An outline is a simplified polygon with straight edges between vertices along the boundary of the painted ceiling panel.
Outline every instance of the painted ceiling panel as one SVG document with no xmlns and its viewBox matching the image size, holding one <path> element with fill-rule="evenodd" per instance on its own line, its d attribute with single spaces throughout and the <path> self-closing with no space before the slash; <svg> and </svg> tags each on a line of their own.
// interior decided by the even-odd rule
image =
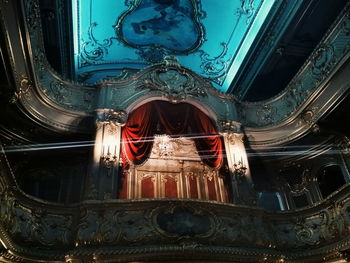
<svg viewBox="0 0 350 263">
<path fill-rule="evenodd" d="M 124 68 L 140 69 L 163 60 L 164 56 L 171 55 L 176 56 L 182 65 L 211 80 L 215 87 L 224 92 L 228 89 L 271 9 L 274 4 L 280 4 L 279 0 L 237 0 L 231 1 L 203 0 L 105 0 L 74 0 L 72 5 L 75 74 L 76 80 L 83 80 L 87 83 L 94 83 L 113 76 L 119 76 Z"/>
</svg>

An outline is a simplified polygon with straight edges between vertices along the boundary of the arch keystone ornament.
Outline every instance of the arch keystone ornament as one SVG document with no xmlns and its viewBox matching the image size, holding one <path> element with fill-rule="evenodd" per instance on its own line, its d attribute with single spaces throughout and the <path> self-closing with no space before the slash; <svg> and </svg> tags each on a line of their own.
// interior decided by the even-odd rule
<svg viewBox="0 0 350 263">
<path fill-rule="evenodd" d="M 202 96 L 203 97 L 208 96 L 206 90 L 201 86 L 197 85 L 196 81 L 191 74 L 182 68 L 174 56 L 167 56 L 164 60 L 164 66 L 151 72 L 149 78 L 143 79 L 137 86 L 138 89 L 142 89 L 146 88 L 150 90 L 160 91 L 164 97 L 168 98 L 173 103 L 184 101 L 186 100 L 188 96 L 198 97 Z"/>
</svg>

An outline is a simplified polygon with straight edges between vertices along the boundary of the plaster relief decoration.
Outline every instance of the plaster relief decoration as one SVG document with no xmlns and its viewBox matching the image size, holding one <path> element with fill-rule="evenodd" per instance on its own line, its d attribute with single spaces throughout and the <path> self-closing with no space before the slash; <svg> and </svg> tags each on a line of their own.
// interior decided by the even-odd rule
<svg viewBox="0 0 350 263">
<path fill-rule="evenodd" d="M 99 82 L 115 72 L 119 72 L 126 68 L 143 69 L 151 64 L 160 63 L 167 55 L 177 56 L 181 64 L 205 78 L 209 78 L 218 90 L 225 92 L 228 88 L 267 16 L 277 1 L 273 0 L 228 1 L 218 4 L 213 1 L 185 0 L 134 0 L 122 1 L 106 0 L 102 2 L 97 0 L 86 1 L 82 0 L 73 0 L 72 6 L 74 49 L 75 79 L 82 79 L 88 84 Z M 222 19 L 217 19 L 217 14 L 221 15 Z"/>
<path fill-rule="evenodd" d="M 72 223 L 72 218 L 70 215 L 58 214 L 50 214 L 40 208 L 23 206 L 10 189 L 7 189 L 0 194 L 0 222 L 1 222 L 0 226 L 5 227 L 7 232 L 20 244 L 35 244 L 51 248 L 58 245 L 65 247 L 71 244 L 72 234 L 70 230 Z"/>
<path fill-rule="evenodd" d="M 205 87 L 202 87 L 197 84 L 192 76 L 185 71 L 180 68 L 177 59 L 174 57 L 167 56 L 165 59 L 165 63 L 176 63 L 163 68 L 152 72 L 149 78 L 142 80 L 140 84 L 138 84 L 139 88 L 146 88 L 151 90 L 160 91 L 165 97 L 174 102 L 184 101 L 188 96 L 200 97 L 201 96 L 207 96 L 207 92 L 205 91 Z"/>
<path fill-rule="evenodd" d="M 159 211 L 154 215 L 154 219 L 155 225 L 158 231 L 162 234 L 168 237 L 180 237 L 184 238 L 199 237 L 207 237 L 213 234 L 215 227 L 215 223 L 213 215 L 206 213 L 202 210 L 197 210 L 186 207 L 175 207 L 171 206 L 171 207 L 164 209 L 164 208 Z"/>
<path fill-rule="evenodd" d="M 22 77 L 20 83 L 20 87 L 18 91 L 14 92 L 14 93 L 11 99 L 10 98 L 10 103 L 14 103 L 18 101 L 22 96 L 26 95 L 31 91 L 29 90 L 33 89 L 33 85 L 29 79 L 27 77 L 23 76 Z"/>
<path fill-rule="evenodd" d="M 229 63 L 231 59 L 231 56 L 227 57 L 227 52 L 228 48 L 226 43 L 223 42 L 219 44 L 222 46 L 222 51 L 216 56 L 212 57 L 207 53 L 202 50 L 199 50 L 200 56 L 202 60 L 202 62 L 200 66 L 203 71 L 204 74 L 206 75 L 216 83 L 220 83 L 225 77 L 227 73 L 226 71 L 228 67 Z"/>
<path fill-rule="evenodd" d="M 317 48 L 312 54 L 289 84 L 286 89 L 274 97 L 266 101 L 251 103 L 241 103 L 239 111 L 241 115 L 242 124 L 249 127 L 259 127 L 275 125 L 287 119 L 287 117 L 296 112 L 306 105 L 307 100 L 323 88 L 323 84 L 330 78 L 344 58 L 350 51 L 350 45 L 348 44 L 350 40 L 349 27 L 350 29 L 349 5 L 343 11 L 334 26 L 323 39 Z M 332 96 L 332 102 L 343 95 L 342 90 L 336 85 L 333 98 Z M 327 108 L 323 108 L 324 105 L 317 105 L 314 107 L 319 107 L 318 111 L 318 116 L 315 116 L 315 121 Z M 332 85 L 328 84 L 327 88 L 331 89 Z"/>
<path fill-rule="evenodd" d="M 92 22 L 89 27 L 88 32 L 88 36 L 87 40 L 84 41 L 82 45 L 82 51 L 80 54 L 81 60 L 83 64 L 84 65 L 95 64 L 102 60 L 107 53 L 108 55 L 108 49 L 112 44 L 112 39 L 114 38 L 104 39 L 101 44 L 93 34 L 93 29 L 98 25 L 96 22 Z M 78 77 L 83 77 L 84 75 L 82 74 Z"/>
</svg>

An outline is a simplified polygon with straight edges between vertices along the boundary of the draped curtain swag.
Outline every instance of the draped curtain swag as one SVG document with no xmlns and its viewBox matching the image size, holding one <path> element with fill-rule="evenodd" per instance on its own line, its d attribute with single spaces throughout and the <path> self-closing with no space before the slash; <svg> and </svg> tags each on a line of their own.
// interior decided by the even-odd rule
<svg viewBox="0 0 350 263">
<path fill-rule="evenodd" d="M 220 167 L 223 161 L 223 145 L 222 140 L 217 131 L 211 119 L 205 114 L 197 108 L 189 104 L 183 103 L 173 104 L 163 101 L 154 101 L 143 105 L 134 110 L 129 116 L 128 120 L 122 131 L 123 153 L 122 151 L 123 164 L 125 168 L 128 162 L 138 165 L 146 161 L 151 151 L 153 143 L 153 138 L 155 134 L 166 134 L 173 137 L 187 136 L 193 138 L 195 142 L 197 150 L 203 162 L 209 166 L 216 168 Z"/>
</svg>

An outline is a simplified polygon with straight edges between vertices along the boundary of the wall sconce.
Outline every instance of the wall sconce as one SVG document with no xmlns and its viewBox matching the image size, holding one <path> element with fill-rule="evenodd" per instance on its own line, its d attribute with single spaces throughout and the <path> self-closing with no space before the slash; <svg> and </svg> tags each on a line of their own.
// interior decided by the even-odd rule
<svg viewBox="0 0 350 263">
<path fill-rule="evenodd" d="M 120 151 L 119 143 L 117 137 L 118 133 L 117 128 L 117 126 L 110 123 L 106 124 L 105 123 L 104 132 L 104 133 L 102 145 L 101 160 L 105 167 L 110 168 L 116 165 L 119 160 L 119 149 Z"/>
<path fill-rule="evenodd" d="M 127 119 L 127 114 L 123 111 L 106 110 L 102 110 L 96 113 L 98 118 L 96 123 L 97 125 L 95 144 L 94 155 L 94 162 L 96 166 L 100 163 L 107 168 L 118 166 L 119 163 L 121 138 L 121 128 L 125 123 Z"/>
<path fill-rule="evenodd" d="M 101 156 L 101 160 L 106 168 L 110 168 L 115 165 L 116 165 L 118 158 L 118 157 L 114 151 L 114 153 L 110 153 L 109 150 L 109 146 L 108 149 L 106 153 Z"/>
<path fill-rule="evenodd" d="M 239 182 L 243 182 L 243 181 L 246 177 L 247 169 L 248 168 L 244 165 L 243 160 L 241 160 L 239 161 L 234 163 L 233 166 L 233 171 L 239 181 Z"/>
</svg>

